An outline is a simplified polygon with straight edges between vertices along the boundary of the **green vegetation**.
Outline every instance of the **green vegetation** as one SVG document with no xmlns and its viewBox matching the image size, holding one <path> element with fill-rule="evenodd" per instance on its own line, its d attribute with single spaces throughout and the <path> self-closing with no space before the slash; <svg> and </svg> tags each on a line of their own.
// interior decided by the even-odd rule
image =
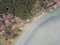
<svg viewBox="0 0 60 45">
<path fill-rule="evenodd" d="M 0 45 L 3 45 L 5 41 L 3 37 L 3 40 L 1 37 L 0 40 Z"/>
<path fill-rule="evenodd" d="M 0 45 L 2 45 L 2 42 L 0 40 Z"/>
<path fill-rule="evenodd" d="M 46 11 L 50 11 L 48 10 L 50 6 L 51 7 L 53 5 L 47 5 L 49 4 L 53 1 L 51 0 L 1 0 L 0 3 L 0 15 L 4 13 L 8 12 L 14 15 L 15 17 L 15 15 L 19 17 L 23 20 L 29 19 L 35 15 L 33 14 L 37 12 L 36 11 L 37 9 L 41 10 L 43 7 Z M 7 40 L 14 42 L 13 43 L 17 40 L 18 36 L 22 34 L 24 32 L 22 30 L 18 29 L 19 30 L 14 30 L 14 34 L 13 32 L 14 36 L 11 37 L 13 38 L 9 37 L 9 32 L 6 33 L 5 38 L 4 35 L 2 39 L 0 36 L 0 45 L 3 45 L 3 41 L 4 42 Z M 17 32 L 18 32 L 18 33 L 17 34 Z"/>
<path fill-rule="evenodd" d="M 17 39 L 21 36 L 24 31 L 23 31 L 19 29 L 17 30 L 19 31 L 15 31 L 15 35 L 11 38 L 9 37 L 8 39 L 8 36 L 4 37 L 5 36 L 0 36 L 0 45 L 4 45 L 6 43 L 11 42 L 12 45 L 15 43 Z M 17 34 L 17 32 L 18 32 L 18 33 Z"/>
<path fill-rule="evenodd" d="M 46 0 L 2 0 L 0 2 L 0 13 L 3 13 L 8 11 L 8 12 L 12 13 L 12 14 L 17 16 L 21 18 L 23 20 L 25 20 L 31 17 L 32 15 L 33 17 L 33 9 L 35 12 L 35 8 L 36 9 L 34 5 L 36 2 L 37 1 L 39 1 L 38 5 L 39 4 L 38 6 L 40 7 L 37 7 L 41 9 L 42 7 L 45 8 L 46 8 L 48 3 L 47 4 Z M 49 3 L 53 0 L 47 0 Z"/>
<path fill-rule="evenodd" d="M 32 15 L 31 11 L 33 6 L 36 1 L 37 0 L 1 0 L 0 3 L 0 13 L 3 13 L 7 11 L 14 14 L 14 15 L 18 16 L 22 19 L 25 20 L 31 16 Z"/>
</svg>

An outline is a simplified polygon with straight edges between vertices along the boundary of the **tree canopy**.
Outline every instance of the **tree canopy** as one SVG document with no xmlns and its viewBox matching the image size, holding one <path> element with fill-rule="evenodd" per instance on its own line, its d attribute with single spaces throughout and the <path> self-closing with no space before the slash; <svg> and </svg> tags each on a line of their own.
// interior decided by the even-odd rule
<svg viewBox="0 0 60 45">
<path fill-rule="evenodd" d="M 39 4 L 40 8 L 42 7 L 46 8 L 47 3 L 46 2 L 44 3 L 45 0 L 1 0 L 0 3 L 0 13 L 3 13 L 8 11 L 9 12 L 19 17 L 23 20 L 27 20 L 26 19 L 31 17 L 32 15 L 33 17 L 33 12 L 30 12 L 33 10 L 34 6 L 34 3 L 35 5 L 36 1 L 39 1 L 40 5 Z M 46 0 L 49 2 L 51 2 L 51 0 Z"/>
</svg>

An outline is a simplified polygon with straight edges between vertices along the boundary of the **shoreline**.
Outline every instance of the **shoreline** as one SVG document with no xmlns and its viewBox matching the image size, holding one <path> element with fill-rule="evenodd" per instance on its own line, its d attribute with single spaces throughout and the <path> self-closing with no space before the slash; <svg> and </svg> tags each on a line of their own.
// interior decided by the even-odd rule
<svg viewBox="0 0 60 45">
<path fill-rule="evenodd" d="M 23 27 L 23 31 L 24 31 L 21 36 L 19 36 L 17 41 L 16 41 L 14 45 L 18 44 L 16 43 L 18 42 L 22 39 L 27 32 L 28 30 L 29 32 L 29 30 L 33 23 L 34 23 L 40 18 L 48 12 L 42 12 L 42 14 L 40 10 L 39 12 L 37 12 L 31 21 L 32 22 L 30 22 Z"/>
<path fill-rule="evenodd" d="M 22 39 L 25 34 L 26 32 L 27 34 L 27 32 L 32 25 L 34 23 L 40 18 L 47 13 L 45 12 L 44 11 L 41 15 L 40 10 L 39 12 L 34 15 L 39 15 L 37 17 L 35 16 L 30 23 L 26 24 L 24 28 L 23 29 L 24 32 L 23 32 L 21 36 L 19 36 L 17 42 Z M 16 44 L 17 43 L 13 44 L 16 45 Z"/>
<path fill-rule="evenodd" d="M 27 28 L 28 28 L 35 22 L 42 16 L 46 14 L 46 12 L 43 12 L 41 15 L 40 10 L 39 12 L 35 14 L 35 15 L 31 21 L 32 22 L 30 22 L 23 27 L 24 32 Z"/>
<path fill-rule="evenodd" d="M 32 20 L 31 20 L 32 21 L 25 25 L 22 30 L 26 30 L 27 28 L 30 27 L 30 25 L 32 25 L 32 23 L 34 23 L 35 21 L 38 20 L 42 15 L 46 14 L 47 12 L 44 11 L 39 11 L 36 13 Z M 56 10 L 59 6 L 56 5 L 54 6 Z M 56 6 L 57 6 L 57 7 Z"/>
<path fill-rule="evenodd" d="M 40 17 L 42 17 L 44 14 L 43 13 L 37 17 L 37 19 L 33 21 L 30 22 L 33 22 L 31 25 L 29 25 L 28 29 L 21 36 L 19 36 L 18 40 L 15 42 L 15 45 L 19 45 L 21 43 L 21 45 L 24 44 L 24 41 L 27 41 L 25 40 L 27 37 L 26 37 L 26 33 L 28 36 L 29 34 L 27 34 L 27 32 L 30 33 L 28 32 L 33 23 L 35 23 L 38 19 L 40 19 Z M 59 15 L 60 14 L 59 11 L 60 8 L 57 8 L 57 10 L 53 14 L 55 14 L 55 13 L 57 11 Z M 39 12 L 35 14 L 39 14 Z M 46 15 L 47 13 L 45 13 Z M 43 14 L 43 15 L 42 14 Z M 24 36 L 25 36 L 25 37 Z M 25 38 L 25 39 L 24 38 Z M 23 42 L 22 41 L 23 41 Z"/>
</svg>

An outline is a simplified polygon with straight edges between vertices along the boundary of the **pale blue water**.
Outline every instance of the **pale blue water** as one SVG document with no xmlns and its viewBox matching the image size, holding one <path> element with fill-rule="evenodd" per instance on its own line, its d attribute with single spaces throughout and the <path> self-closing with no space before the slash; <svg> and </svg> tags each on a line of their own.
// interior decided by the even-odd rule
<svg viewBox="0 0 60 45">
<path fill-rule="evenodd" d="M 40 18 L 30 27 L 26 33 L 22 38 L 22 39 L 17 41 L 15 45 L 60 45 L 59 43 L 60 41 L 60 7 L 58 7 L 54 12 L 50 13 L 48 13 Z"/>
</svg>

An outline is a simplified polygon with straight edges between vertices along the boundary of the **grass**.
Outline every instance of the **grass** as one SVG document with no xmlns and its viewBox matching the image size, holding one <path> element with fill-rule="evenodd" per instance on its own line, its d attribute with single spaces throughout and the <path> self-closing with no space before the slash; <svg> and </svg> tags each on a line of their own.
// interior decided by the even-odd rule
<svg viewBox="0 0 60 45">
<path fill-rule="evenodd" d="M 14 38 L 9 39 L 8 41 L 10 41 L 12 45 L 16 44 L 15 43 L 23 33 L 25 31 L 20 31 L 22 32 L 18 32 L 18 36 Z"/>
<path fill-rule="evenodd" d="M 4 43 L 9 41 L 9 43 L 10 41 L 12 45 L 14 45 L 16 41 L 17 41 L 24 31 L 20 31 L 19 33 L 18 31 L 18 36 L 17 36 L 14 38 L 13 38 L 6 40 L 4 38 L 0 38 L 0 45 L 4 45 Z"/>
<path fill-rule="evenodd" d="M 5 39 L 1 38 L 0 39 L 0 45 L 3 45 L 5 41 Z"/>
<path fill-rule="evenodd" d="M 2 42 L 0 40 L 0 45 L 2 45 Z"/>
<path fill-rule="evenodd" d="M 15 43 L 20 37 L 23 33 L 25 31 L 20 32 L 18 34 L 20 35 L 18 36 L 14 39 L 13 44 L 14 45 Z"/>
</svg>

